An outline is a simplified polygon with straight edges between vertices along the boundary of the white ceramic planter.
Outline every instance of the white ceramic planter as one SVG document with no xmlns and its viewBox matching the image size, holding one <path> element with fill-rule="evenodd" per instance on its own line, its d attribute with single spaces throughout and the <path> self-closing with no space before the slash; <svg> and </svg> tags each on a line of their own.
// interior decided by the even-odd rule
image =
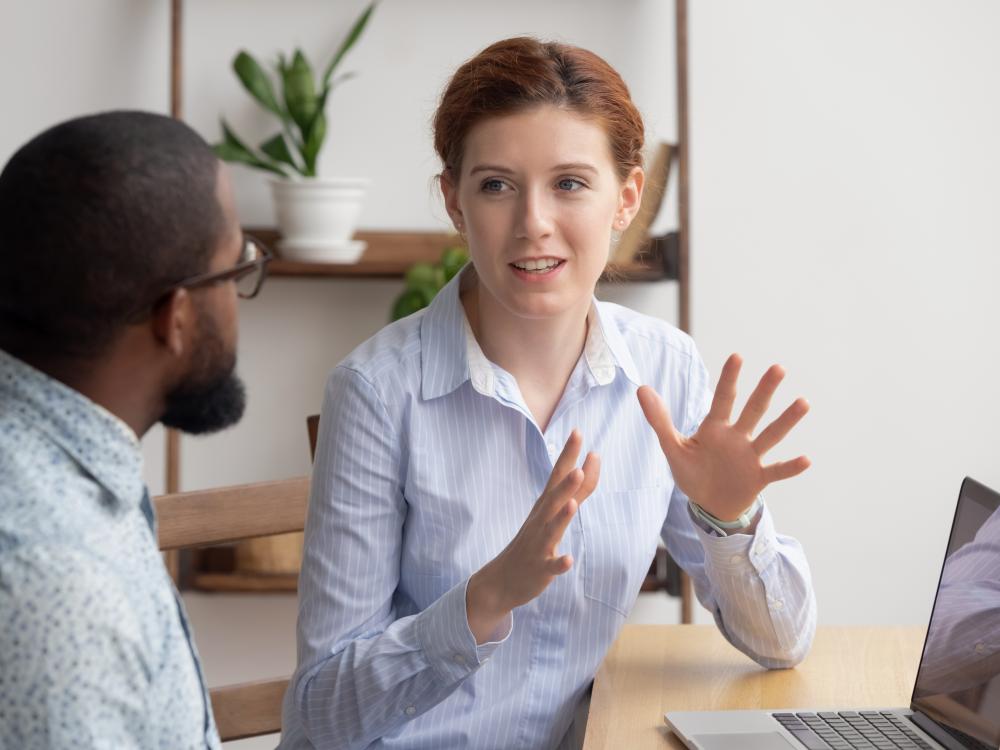
<svg viewBox="0 0 1000 750">
<path fill-rule="evenodd" d="M 310 178 L 282 179 L 271 180 L 278 227 L 282 236 L 278 249 L 282 257 L 291 260 L 316 262 L 353 263 L 359 259 L 365 248 L 365 243 L 352 239 L 357 226 L 365 195 L 371 181 L 363 178 Z"/>
</svg>

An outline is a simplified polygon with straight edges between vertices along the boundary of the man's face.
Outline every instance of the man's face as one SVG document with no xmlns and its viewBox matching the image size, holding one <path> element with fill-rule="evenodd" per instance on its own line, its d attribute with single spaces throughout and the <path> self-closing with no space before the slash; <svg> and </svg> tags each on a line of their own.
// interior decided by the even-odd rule
<svg viewBox="0 0 1000 750">
<path fill-rule="evenodd" d="M 246 400 L 244 384 L 235 372 L 237 336 L 237 294 L 235 281 L 224 282 L 192 290 L 192 301 L 197 313 L 188 371 L 167 395 L 165 412 L 160 420 L 164 425 L 192 434 L 210 433 L 235 424 L 243 416 Z M 243 236 L 235 211 L 230 183 L 226 171 L 219 166 L 216 194 L 223 217 L 224 227 L 208 271 L 221 271 L 233 267 L 239 262 L 243 247 Z"/>
</svg>

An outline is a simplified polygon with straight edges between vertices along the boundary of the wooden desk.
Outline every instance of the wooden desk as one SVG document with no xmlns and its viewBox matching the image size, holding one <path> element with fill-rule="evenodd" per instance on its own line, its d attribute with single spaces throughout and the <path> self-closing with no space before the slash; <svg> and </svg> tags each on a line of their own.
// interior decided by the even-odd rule
<svg viewBox="0 0 1000 750">
<path fill-rule="evenodd" d="M 809 657 L 793 670 L 764 670 L 727 643 L 713 625 L 626 625 L 608 654 L 595 679 L 584 750 L 630 750 L 684 748 L 662 722 L 665 711 L 684 710 L 832 707 L 852 708 L 908 706 L 925 631 L 923 627 L 820 627 Z"/>
</svg>

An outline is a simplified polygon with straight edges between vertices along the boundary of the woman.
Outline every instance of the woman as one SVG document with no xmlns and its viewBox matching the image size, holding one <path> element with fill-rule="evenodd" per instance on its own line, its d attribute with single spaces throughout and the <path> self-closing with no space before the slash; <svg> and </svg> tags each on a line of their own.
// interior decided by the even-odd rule
<svg viewBox="0 0 1000 750">
<path fill-rule="evenodd" d="M 815 608 L 807 564 L 796 541 L 776 535 L 757 495 L 768 483 L 802 472 L 807 458 L 763 467 L 760 455 L 779 442 L 807 410 L 801 399 L 755 438 L 751 437 L 783 373 L 769 369 L 736 422 L 729 424 L 740 361 L 735 355 L 726 363 L 713 403 L 706 371 L 690 339 L 666 323 L 593 299 L 594 287 L 607 262 L 613 232 L 623 231 L 638 211 L 642 188 L 642 122 L 619 75 L 596 55 L 578 48 L 519 37 L 494 44 L 461 67 L 448 85 L 435 118 L 435 147 L 445 166 L 439 178 L 448 213 L 468 243 L 472 262 L 440 293 L 428 309 L 385 328 L 339 364 L 329 379 L 323 411 L 300 583 L 299 664 L 285 700 L 283 748 L 547 748 L 578 743 L 580 724 L 571 732 L 574 716 L 636 596 L 661 535 L 672 555 L 692 576 L 698 596 L 733 645 L 767 667 L 789 666 L 801 659 L 812 641 Z"/>
</svg>

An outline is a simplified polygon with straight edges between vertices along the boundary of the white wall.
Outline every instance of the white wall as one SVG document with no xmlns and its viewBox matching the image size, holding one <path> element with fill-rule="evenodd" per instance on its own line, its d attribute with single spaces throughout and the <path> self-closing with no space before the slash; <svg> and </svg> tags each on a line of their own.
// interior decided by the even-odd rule
<svg viewBox="0 0 1000 750">
<path fill-rule="evenodd" d="M 767 493 L 780 528 L 805 543 L 813 569 L 823 623 L 919 623 L 927 614 L 957 489 L 965 473 L 1000 487 L 995 433 L 1000 407 L 997 387 L 1000 256 L 1000 85 L 1000 6 L 985 0 L 889 1 L 691 0 L 693 325 L 695 337 L 713 373 L 734 349 L 747 358 L 743 391 L 774 360 L 790 371 L 779 402 L 806 395 L 814 409 L 777 456 L 808 452 L 815 465 L 806 475 Z M 372 228 L 438 228 L 444 214 L 430 192 L 434 160 L 428 122 L 448 72 L 491 40 L 525 31 L 572 41 L 604 54 L 628 80 L 654 138 L 674 136 L 671 3 L 664 0 L 466 2 L 385 0 L 347 64 L 361 74 L 332 98 L 332 137 L 321 164 L 328 173 L 369 176 L 374 183 L 362 225 Z M 223 435 L 183 443 L 185 488 L 305 473 L 308 467 L 303 416 L 318 410 L 323 379 L 331 366 L 384 322 L 398 282 L 271 279 L 261 297 L 243 307 L 240 367 L 251 389 L 245 423 Z M 45 0 L 32 3 L 0 2 L 0 78 L 7 103 L 0 124 L 0 160 L 44 126 L 72 115 L 114 106 L 165 110 L 167 99 L 167 2 Z M 186 117 L 208 139 L 215 139 L 220 112 L 255 138 L 270 135 L 227 67 L 241 45 L 263 57 L 298 42 L 317 60 L 337 42 L 362 2 L 217 0 L 187 4 Z M 266 185 L 261 176 L 236 168 L 238 206 L 247 224 L 271 222 Z M 613 289 L 616 299 L 671 319 L 676 302 L 670 285 Z M 197 628 L 208 633 L 230 615 L 228 599 L 197 602 Z M 147 441 L 148 475 L 154 490 L 162 486 L 162 436 L 154 430 Z"/>
</svg>

